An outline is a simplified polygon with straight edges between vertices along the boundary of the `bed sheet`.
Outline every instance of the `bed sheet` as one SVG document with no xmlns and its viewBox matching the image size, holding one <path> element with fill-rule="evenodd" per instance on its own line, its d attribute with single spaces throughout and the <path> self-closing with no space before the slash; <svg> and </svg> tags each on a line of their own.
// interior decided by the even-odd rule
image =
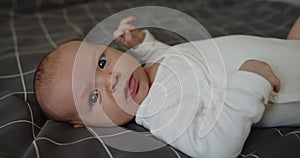
<svg viewBox="0 0 300 158">
<path fill-rule="evenodd" d="M 118 0 L 32 0 L 8 0 L 0 2 L 0 112 L 0 157 L 43 157 L 167 157 L 189 157 L 168 145 L 158 149 L 145 152 L 129 152 L 120 150 L 103 143 L 104 139 L 127 145 L 136 144 L 142 146 L 150 142 L 153 145 L 162 144 L 159 140 L 155 138 L 145 129 L 132 122 L 124 126 L 124 132 L 106 133 L 95 138 L 86 128 L 73 129 L 70 125 L 46 119 L 42 113 L 34 97 L 33 84 L 34 73 L 39 62 L 45 54 L 62 42 L 74 39 L 83 39 L 88 32 L 99 22 L 110 15 L 129 8 L 148 5 L 163 6 L 179 10 L 191 16 L 201 23 L 213 37 L 232 34 L 246 34 L 267 37 L 286 38 L 287 34 L 293 23 L 300 14 L 300 8 L 286 3 L 255 0 L 192 0 L 188 1 L 174 0 L 134 0 L 130 1 Z M 253 128 L 242 152 L 239 157 L 243 158 L 258 157 L 270 158 L 283 157 L 300 157 L 300 127 L 279 127 L 277 128 Z M 179 36 L 163 30 L 149 29 L 158 39 L 172 45 L 186 41 Z M 129 136 L 137 138 L 133 131 L 144 132 L 138 139 L 127 141 Z M 122 49 L 117 43 L 113 42 L 112 46 Z"/>
</svg>

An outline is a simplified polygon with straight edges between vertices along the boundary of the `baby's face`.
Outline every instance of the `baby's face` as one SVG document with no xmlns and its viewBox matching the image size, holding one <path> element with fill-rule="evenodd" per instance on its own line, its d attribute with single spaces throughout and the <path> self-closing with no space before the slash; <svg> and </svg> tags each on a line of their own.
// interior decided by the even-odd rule
<svg viewBox="0 0 300 158">
<path fill-rule="evenodd" d="M 144 100 L 148 92 L 150 84 L 146 72 L 134 58 L 116 49 L 97 45 L 85 44 L 81 46 L 77 53 L 78 48 L 81 43 L 77 42 L 64 47 L 59 51 L 66 51 L 62 57 L 63 61 L 60 66 L 65 70 L 57 74 L 57 81 L 62 82 L 58 94 L 66 103 L 65 105 L 70 107 L 64 107 L 60 110 L 65 110 L 78 111 L 79 117 L 74 116 L 75 119 L 70 122 L 76 125 L 74 126 L 83 124 L 95 126 L 111 126 L 115 124 L 119 125 L 130 121 L 134 116 L 140 103 Z M 71 79 L 72 83 L 68 83 Z M 68 100 L 68 95 L 70 99 Z"/>
</svg>

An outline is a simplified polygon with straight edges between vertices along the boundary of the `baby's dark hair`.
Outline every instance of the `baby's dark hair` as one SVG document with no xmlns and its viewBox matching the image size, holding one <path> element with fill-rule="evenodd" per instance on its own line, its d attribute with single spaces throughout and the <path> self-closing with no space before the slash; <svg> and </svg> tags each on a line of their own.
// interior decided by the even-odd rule
<svg viewBox="0 0 300 158">
<path fill-rule="evenodd" d="M 58 55 L 56 52 L 58 48 L 56 48 L 52 50 L 41 60 L 35 73 L 34 80 L 34 88 L 36 100 L 37 100 L 45 116 L 50 119 L 59 120 L 63 121 L 62 120 L 53 114 L 49 112 L 49 109 L 45 109 L 48 107 L 44 104 L 47 104 L 49 90 L 51 89 L 54 83 L 54 75 L 58 68 L 58 64 L 59 60 Z"/>
<path fill-rule="evenodd" d="M 52 50 L 41 60 L 35 73 L 34 80 L 34 87 L 35 95 L 36 99 L 40 106 L 42 111 L 47 118 L 52 119 L 58 121 L 68 122 L 72 121 L 74 113 L 70 113 L 68 110 L 64 111 L 57 107 L 65 107 L 65 102 L 58 100 L 64 98 L 64 96 L 58 96 L 57 93 L 59 89 L 59 84 L 67 81 L 61 81 L 58 77 L 59 72 L 65 62 L 63 56 L 67 53 L 71 53 L 63 49 L 71 45 L 76 44 L 76 46 L 80 45 L 82 41 L 76 40 L 71 40 L 73 41 L 68 41 L 61 44 L 56 48 Z"/>
</svg>

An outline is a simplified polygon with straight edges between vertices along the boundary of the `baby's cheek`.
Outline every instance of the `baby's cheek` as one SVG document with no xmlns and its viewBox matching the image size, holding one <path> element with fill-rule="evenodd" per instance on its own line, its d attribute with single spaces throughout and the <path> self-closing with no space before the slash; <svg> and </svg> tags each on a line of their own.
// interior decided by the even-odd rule
<svg viewBox="0 0 300 158">
<path fill-rule="evenodd" d="M 121 106 L 126 101 L 125 90 L 124 92 L 125 83 L 127 83 L 123 80 L 122 82 L 121 80 L 116 88 L 116 89 L 112 94 L 112 101 L 116 103 L 117 106 Z"/>
</svg>

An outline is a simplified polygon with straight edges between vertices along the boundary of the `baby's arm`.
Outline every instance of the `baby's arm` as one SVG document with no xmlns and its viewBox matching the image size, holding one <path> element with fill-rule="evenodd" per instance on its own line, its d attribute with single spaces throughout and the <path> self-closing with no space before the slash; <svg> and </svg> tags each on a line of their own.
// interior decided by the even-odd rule
<svg viewBox="0 0 300 158">
<path fill-rule="evenodd" d="M 170 46 L 163 43 L 155 39 L 153 35 L 147 30 L 140 31 L 133 25 L 131 23 L 136 20 L 135 17 L 127 17 L 121 21 L 119 26 L 117 30 L 114 33 L 115 38 L 122 44 L 128 48 L 132 48 L 127 53 L 133 56 L 141 63 L 153 62 L 156 61 L 162 57 L 170 47 Z"/>
<path fill-rule="evenodd" d="M 203 146 L 207 151 L 207 155 L 203 155 L 203 157 L 236 157 L 239 155 L 248 136 L 252 125 L 260 120 L 264 112 L 265 104 L 268 103 L 268 99 L 273 87 L 273 89 L 280 90 L 280 82 L 271 69 L 269 65 L 264 62 L 253 60 L 248 60 L 240 67 L 239 71 L 235 72 L 229 77 L 226 92 L 225 104 L 215 126 L 211 130 L 205 137 L 201 137 L 200 142 L 202 141 Z M 207 114 L 214 116 L 213 112 Z M 208 122 L 206 126 L 210 126 Z"/>
<path fill-rule="evenodd" d="M 221 157 L 228 158 L 233 157 L 237 157 L 241 151 L 251 129 L 252 124 L 257 123 L 261 118 L 265 109 L 265 105 L 268 101 L 269 96 L 272 90 L 272 84 L 278 91 L 280 86 L 280 82 L 274 80 L 278 79 L 274 74 L 269 65 L 264 62 L 255 60 L 249 60 L 242 65 L 239 70 L 233 73 L 228 79 L 228 85 L 227 83 L 225 102 L 220 115 L 212 108 L 207 113 L 203 113 L 203 120 L 196 120 L 204 124 L 198 128 L 194 128 L 180 139 L 172 145 L 182 150 L 183 152 L 188 153 L 194 157 L 204 157 L 208 158 Z M 222 105 L 222 100 L 212 100 L 212 106 L 210 107 L 218 107 Z M 191 140 L 190 146 L 183 145 L 187 140 Z M 218 91 L 214 95 L 219 96 Z M 195 127 L 199 126 L 196 122 Z M 198 139 L 194 138 L 198 135 Z M 216 117 L 218 119 L 214 122 Z"/>
<path fill-rule="evenodd" d="M 211 146 L 210 150 L 214 153 L 215 148 L 222 148 L 216 153 L 220 153 L 210 157 L 238 157 L 250 132 L 252 125 L 260 120 L 263 114 L 265 109 L 265 105 L 268 101 L 269 96 L 272 90 L 271 86 L 266 79 L 261 76 L 251 72 L 247 71 L 238 71 L 229 78 L 227 87 L 225 104 L 223 108 L 219 119 L 217 123 L 210 134 L 207 135 L 206 143 L 210 145 L 210 142 L 218 142 Z"/>
<path fill-rule="evenodd" d="M 228 143 L 227 149 L 235 156 L 238 156 L 239 152 L 241 152 L 242 148 L 251 129 L 252 124 L 257 123 L 261 118 L 264 112 L 265 106 L 268 102 L 269 97 L 272 91 L 278 92 L 280 89 L 280 81 L 274 73 L 271 68 L 268 64 L 262 61 L 254 60 L 248 60 L 242 64 L 238 71 L 232 74 L 229 78 L 227 87 L 225 105 L 216 127 L 213 131 L 215 136 L 218 138 L 210 138 L 217 141 L 220 140 L 220 144 Z M 230 139 L 230 145 L 228 142 L 228 139 Z"/>
</svg>

